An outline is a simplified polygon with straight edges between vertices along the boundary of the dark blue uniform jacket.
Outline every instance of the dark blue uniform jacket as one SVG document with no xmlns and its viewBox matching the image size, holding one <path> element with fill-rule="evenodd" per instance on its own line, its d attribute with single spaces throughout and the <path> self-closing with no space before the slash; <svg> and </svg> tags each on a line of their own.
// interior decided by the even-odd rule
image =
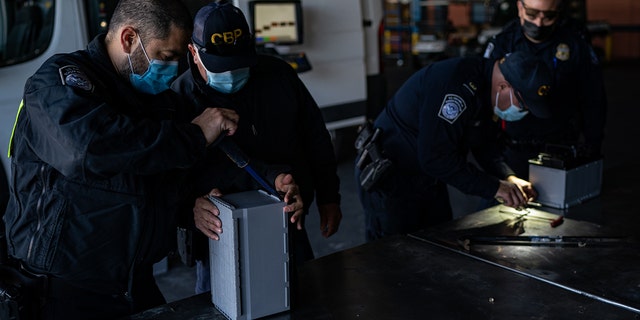
<svg viewBox="0 0 640 320">
<path fill-rule="evenodd" d="M 147 268 L 167 255 L 171 247 L 175 246 L 175 213 L 179 196 L 181 173 L 177 168 L 188 168 L 204 155 L 206 140 L 200 128 L 187 122 L 171 121 L 180 118 L 184 109 L 172 103 L 174 93 L 169 90 L 158 96 L 140 94 L 117 74 L 107 54 L 103 35 L 93 40 L 86 49 L 69 54 L 54 55 L 25 83 L 24 106 L 19 113 L 12 145 L 12 169 L 10 201 L 4 219 L 8 236 L 9 253 L 33 271 L 61 278 L 74 285 L 105 294 L 123 294 L 130 290 L 131 277 L 139 266 Z"/>
<path fill-rule="evenodd" d="M 527 40 L 518 19 L 505 26 L 502 32 L 490 40 L 483 56 L 493 62 L 508 53 L 518 51 L 527 51 L 541 57 L 553 72 L 554 78 L 550 99 L 552 116 L 548 119 L 541 119 L 529 114 L 520 121 L 504 123 L 506 132 L 510 138 L 525 143 L 575 143 L 582 134 L 587 145 L 598 155 L 603 138 L 607 104 L 601 67 L 597 57 L 592 49 L 587 33 L 571 20 L 559 21 L 552 38 L 540 44 L 535 44 Z"/>
<path fill-rule="evenodd" d="M 257 66 L 251 68 L 249 80 L 241 90 L 232 94 L 223 94 L 208 86 L 200 75 L 190 55 L 189 59 L 190 69 L 181 75 L 172 85 L 172 89 L 196 105 L 199 111 L 207 107 L 220 107 L 235 110 L 240 118 L 235 135 L 224 139 L 231 139 L 251 158 L 250 163 L 258 161 L 267 165 L 288 165 L 298 185 L 306 208 L 312 203 L 314 196 L 318 204 L 340 203 L 339 181 L 336 171 L 336 161 L 330 138 L 318 106 L 291 66 L 282 60 L 271 56 L 259 55 Z M 206 193 L 214 187 L 220 188 L 224 194 L 248 189 L 251 184 L 251 179 L 227 159 L 219 149 L 214 149 L 207 153 L 207 158 L 194 171 L 196 176 L 189 181 L 195 185 L 196 195 Z M 272 184 L 274 175 L 266 179 Z"/>
<path fill-rule="evenodd" d="M 500 180 L 513 173 L 503 162 L 496 142 L 496 126 L 492 124 L 492 109 L 489 105 L 490 82 L 493 64 L 487 64 L 480 58 L 471 58 L 454 58 L 435 63 L 420 70 L 410 77 L 396 93 L 387 106 L 375 121 L 375 126 L 382 129 L 382 148 L 386 157 L 392 161 L 396 169 L 408 175 L 422 175 L 425 181 L 438 179 L 457 188 L 464 193 L 492 198 L 498 189 Z M 467 160 L 469 149 L 473 152 L 475 158 L 485 171 L 480 170 Z"/>
</svg>

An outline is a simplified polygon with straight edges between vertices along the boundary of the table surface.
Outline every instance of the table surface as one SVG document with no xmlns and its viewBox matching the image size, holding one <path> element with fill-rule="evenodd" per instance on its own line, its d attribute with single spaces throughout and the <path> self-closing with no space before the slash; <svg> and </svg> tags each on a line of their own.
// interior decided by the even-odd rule
<svg viewBox="0 0 640 320">
<path fill-rule="evenodd" d="M 640 315 L 640 262 L 637 241 L 631 238 L 616 238 L 610 243 L 591 242 L 599 239 L 589 238 L 579 245 L 568 243 L 536 244 L 525 241 L 517 244 L 463 242 L 482 236 L 547 236 L 604 237 L 621 235 L 609 234 L 596 224 L 568 219 L 553 229 L 545 218 L 557 218 L 555 214 L 531 208 L 526 217 L 521 217 L 522 212 L 500 206 L 496 206 L 431 229 L 404 236 L 393 236 L 312 260 L 299 267 L 293 290 L 292 310 L 263 319 L 426 319 L 516 319 L 638 319 Z M 212 306 L 210 294 L 202 294 L 142 312 L 126 319 L 226 319 Z"/>
<path fill-rule="evenodd" d="M 603 228 L 596 224 L 568 219 L 564 219 L 562 224 L 552 228 L 549 221 L 560 217 L 542 210 L 528 209 L 527 213 L 502 206 L 497 206 L 466 216 L 461 219 L 440 225 L 436 228 L 415 233 L 414 237 L 498 266 L 608 303 L 640 313 L 640 245 L 637 237 Z M 503 235 L 508 241 L 467 242 L 463 239 L 501 240 Z M 552 242 L 527 242 L 528 239 L 550 239 Z M 523 241 L 511 241 L 514 237 Z"/>
</svg>

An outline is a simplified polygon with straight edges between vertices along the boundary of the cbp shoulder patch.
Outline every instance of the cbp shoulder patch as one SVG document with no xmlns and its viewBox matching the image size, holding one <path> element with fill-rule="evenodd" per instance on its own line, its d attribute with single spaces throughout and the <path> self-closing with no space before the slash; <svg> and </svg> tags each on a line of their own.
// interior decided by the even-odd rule
<svg viewBox="0 0 640 320">
<path fill-rule="evenodd" d="M 62 84 L 81 89 L 87 91 L 92 91 L 94 87 L 89 79 L 80 68 L 74 65 L 68 65 L 60 68 L 59 72 L 61 79 Z"/>
<path fill-rule="evenodd" d="M 452 124 L 454 123 L 466 108 L 466 104 L 464 100 L 460 96 L 453 94 L 447 94 L 443 101 L 440 109 L 438 115 L 441 118 Z"/>
</svg>

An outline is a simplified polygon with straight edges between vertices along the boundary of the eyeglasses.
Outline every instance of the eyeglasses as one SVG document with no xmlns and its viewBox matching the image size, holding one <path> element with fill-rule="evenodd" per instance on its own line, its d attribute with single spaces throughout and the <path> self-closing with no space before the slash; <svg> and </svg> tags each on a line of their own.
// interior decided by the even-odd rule
<svg viewBox="0 0 640 320">
<path fill-rule="evenodd" d="M 555 20 L 558 17 L 559 13 L 557 10 L 552 10 L 544 11 L 531 8 L 529 8 L 525 5 L 524 0 L 520 0 L 521 3 L 525 11 L 525 13 L 529 19 L 533 20 L 536 19 L 542 12 L 543 18 L 544 20 L 549 21 Z"/>
</svg>

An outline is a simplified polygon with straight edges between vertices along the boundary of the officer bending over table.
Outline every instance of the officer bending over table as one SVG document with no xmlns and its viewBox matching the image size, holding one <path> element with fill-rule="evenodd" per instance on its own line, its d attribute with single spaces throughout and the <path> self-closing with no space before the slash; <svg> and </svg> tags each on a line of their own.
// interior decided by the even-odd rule
<svg viewBox="0 0 640 320">
<path fill-rule="evenodd" d="M 516 52 L 490 63 L 480 57 L 452 58 L 432 64 L 418 71 L 407 80 L 390 100 L 371 128 L 364 127 L 355 143 L 358 150 L 355 172 L 360 198 L 365 212 L 366 237 L 369 241 L 389 235 L 413 232 L 452 219 L 447 183 L 465 193 L 483 197 L 494 197 L 509 207 L 522 207 L 538 195 L 529 182 L 517 177 L 501 157 L 496 122 L 499 118 L 509 121 L 516 121 L 529 113 L 541 118 L 548 117 L 547 97 L 551 89 L 551 72 L 539 58 L 525 52 Z M 483 170 L 468 161 L 469 150 Z"/>
</svg>

